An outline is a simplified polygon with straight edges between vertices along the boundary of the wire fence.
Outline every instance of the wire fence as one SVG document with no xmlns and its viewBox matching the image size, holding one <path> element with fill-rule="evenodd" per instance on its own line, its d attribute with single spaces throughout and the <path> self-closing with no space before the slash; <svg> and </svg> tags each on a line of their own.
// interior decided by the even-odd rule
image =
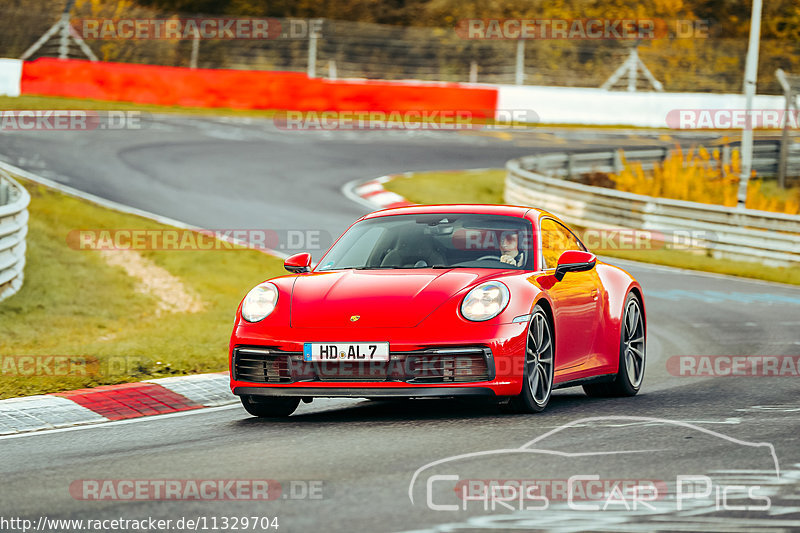
<svg viewBox="0 0 800 533">
<path fill-rule="evenodd" d="M 92 39 L 84 35 L 86 43 L 99 60 L 190 67 L 296 71 L 309 72 L 322 77 L 425 80 L 438 81 L 502 83 L 522 83 L 530 85 L 600 87 L 630 56 L 633 42 L 621 40 L 525 40 L 519 46 L 517 40 L 472 40 L 464 38 L 453 28 L 404 27 L 322 19 L 316 37 L 301 27 L 311 28 L 314 21 L 277 19 L 283 28 L 299 27 L 298 35 L 265 39 Z M 638 42 L 638 57 L 667 91 L 716 92 L 741 92 L 747 40 L 705 37 L 655 39 Z M 0 57 L 21 57 L 59 18 L 64 2 L 52 0 L 5 0 L 0 9 Z M 782 91 L 774 75 L 775 68 L 800 71 L 800 41 L 780 40 L 762 40 L 762 59 L 759 71 L 759 92 L 777 94 Z M 70 14 L 74 27 L 88 17 L 114 19 L 193 18 L 201 15 L 163 14 L 125 4 L 80 1 Z M 57 36 L 42 45 L 30 58 L 59 55 L 59 42 Z M 636 90 L 653 90 L 653 84 L 637 72 Z M 79 47 L 72 44 L 68 50 L 68 57 L 85 58 Z M 627 77 L 623 80 L 622 89 L 627 87 Z"/>
</svg>

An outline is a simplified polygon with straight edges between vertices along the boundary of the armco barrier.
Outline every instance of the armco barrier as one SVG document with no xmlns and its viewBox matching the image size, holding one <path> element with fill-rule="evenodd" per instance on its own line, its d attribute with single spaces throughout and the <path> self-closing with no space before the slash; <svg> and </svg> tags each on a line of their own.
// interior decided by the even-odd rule
<svg viewBox="0 0 800 533">
<path fill-rule="evenodd" d="M 0 300 L 7 298 L 18 291 L 22 287 L 24 273 L 28 216 L 27 208 L 30 201 L 30 196 L 26 190 L 6 173 L 0 169 Z"/>
<path fill-rule="evenodd" d="M 611 151 L 591 154 L 581 154 L 579 159 L 563 154 L 549 154 L 542 156 L 530 156 L 509 161 L 506 166 L 505 202 L 509 204 L 534 206 L 553 212 L 568 223 L 595 229 L 624 228 L 653 231 L 654 234 L 676 232 L 693 237 L 692 246 L 717 257 L 754 261 L 773 266 L 797 266 L 800 262 L 800 216 L 651 197 L 577 183 L 557 176 L 566 174 L 565 165 L 571 165 L 572 174 L 593 171 L 613 171 L 620 158 Z M 625 152 L 627 162 L 651 163 L 661 152 L 657 150 L 634 150 Z"/>
<path fill-rule="evenodd" d="M 452 83 L 435 83 L 312 79 L 302 73 L 263 71 L 195 69 L 176 67 L 42 58 L 22 65 L 21 93 L 166 105 L 314 111 L 370 111 L 387 112 L 451 110 L 471 112 L 476 117 L 494 117 L 497 98 L 497 89 L 468 87 Z"/>
<path fill-rule="evenodd" d="M 526 158 L 529 170 L 535 171 L 541 169 L 548 175 L 570 178 L 588 172 L 596 171 L 618 173 L 624 168 L 624 153 L 620 150 L 609 150 L 602 152 L 586 152 L 542 154 L 532 158 Z M 760 177 L 774 177 L 778 170 L 780 147 L 780 141 L 765 140 L 754 142 L 752 168 Z M 643 170 L 652 170 L 655 164 L 662 162 L 675 150 L 665 147 L 638 150 L 628 153 L 634 155 L 635 159 L 630 161 L 640 164 Z M 800 176 L 800 145 L 791 143 L 787 153 L 787 173 L 791 176 Z M 738 148 L 738 143 L 716 147 L 722 152 L 721 159 L 723 164 L 731 164 L 731 148 Z M 712 159 L 707 164 L 716 168 L 719 163 Z M 691 150 L 684 150 L 684 155 Z"/>
</svg>

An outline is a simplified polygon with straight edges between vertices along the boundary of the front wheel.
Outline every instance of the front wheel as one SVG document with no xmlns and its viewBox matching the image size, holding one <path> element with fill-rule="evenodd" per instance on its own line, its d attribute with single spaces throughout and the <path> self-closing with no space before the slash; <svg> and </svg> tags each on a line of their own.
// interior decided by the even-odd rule
<svg viewBox="0 0 800 533">
<path fill-rule="evenodd" d="M 614 382 L 588 385 L 583 387 L 587 395 L 597 397 L 609 397 L 634 396 L 639 392 L 644 375 L 645 367 L 645 324 L 641 304 L 637 296 L 630 292 L 627 297 L 621 325 L 620 354 L 619 369 Z"/>
<path fill-rule="evenodd" d="M 243 406 L 248 413 L 259 418 L 282 418 L 287 417 L 293 413 L 299 405 L 300 397 L 265 397 L 249 395 L 242 395 L 240 398 Z"/>
<path fill-rule="evenodd" d="M 512 398 L 510 406 L 515 412 L 534 413 L 543 411 L 549 402 L 552 393 L 554 372 L 554 342 L 552 330 L 548 316 L 538 304 L 534 309 L 530 323 L 526 344 L 525 362 L 523 372 L 523 386 L 520 395 Z"/>
</svg>

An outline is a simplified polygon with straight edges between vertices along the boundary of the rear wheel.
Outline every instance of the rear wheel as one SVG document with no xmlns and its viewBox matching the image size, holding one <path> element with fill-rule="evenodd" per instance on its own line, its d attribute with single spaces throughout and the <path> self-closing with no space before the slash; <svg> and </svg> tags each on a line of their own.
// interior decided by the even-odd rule
<svg viewBox="0 0 800 533">
<path fill-rule="evenodd" d="M 240 397 L 243 406 L 248 413 L 254 416 L 262 418 L 280 418 L 287 417 L 293 413 L 299 405 L 300 397 L 264 397 L 248 395 L 244 395 Z"/>
<path fill-rule="evenodd" d="M 552 393 L 554 370 L 554 343 L 551 325 L 548 317 L 544 310 L 537 305 L 534 309 L 530 323 L 526 344 L 526 350 L 523 374 L 523 386 L 520 395 L 512 398 L 510 406 L 516 412 L 532 413 L 541 412 L 548 404 Z"/>
<path fill-rule="evenodd" d="M 622 319 L 619 370 L 613 382 L 588 385 L 583 387 L 587 395 L 598 397 L 633 396 L 639 392 L 644 377 L 646 348 L 645 347 L 645 331 L 644 318 L 640 301 L 635 294 L 629 293 L 626 299 L 625 308 Z"/>
</svg>

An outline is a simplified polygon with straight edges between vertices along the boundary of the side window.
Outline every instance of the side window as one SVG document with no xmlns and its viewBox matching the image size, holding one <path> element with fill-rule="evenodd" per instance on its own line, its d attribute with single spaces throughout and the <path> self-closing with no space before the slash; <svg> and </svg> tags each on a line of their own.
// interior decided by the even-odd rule
<svg viewBox="0 0 800 533">
<path fill-rule="evenodd" d="M 542 246 L 542 254 L 544 261 L 544 269 L 556 268 L 560 255 L 567 250 L 583 250 L 583 248 L 571 232 L 562 225 L 554 220 L 550 219 L 544 219 L 540 222 Z"/>
</svg>

